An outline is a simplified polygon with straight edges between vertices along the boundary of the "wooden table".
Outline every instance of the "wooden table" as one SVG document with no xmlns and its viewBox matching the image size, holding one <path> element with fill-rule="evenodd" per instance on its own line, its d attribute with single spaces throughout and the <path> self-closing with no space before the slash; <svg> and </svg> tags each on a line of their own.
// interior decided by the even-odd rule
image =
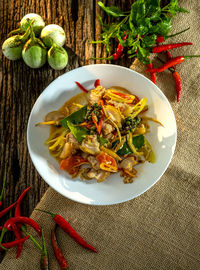
<svg viewBox="0 0 200 270">
<path fill-rule="evenodd" d="M 41 178 L 35 169 L 31 161 L 28 151 L 26 137 L 27 122 L 32 108 L 36 100 L 43 90 L 56 78 L 60 75 L 81 65 L 85 65 L 94 63 L 96 62 L 88 59 L 91 57 L 104 57 L 105 53 L 101 46 L 94 46 L 88 42 L 99 37 L 101 29 L 98 21 L 97 14 L 99 13 L 105 18 L 104 12 L 101 11 L 97 4 L 98 1 L 92 0 L 73 1 L 67 0 L 42 0 L 38 1 L 32 0 L 17 0 L 13 1 L 7 0 L 0 0 L 0 40 L 3 42 L 7 37 L 9 32 L 19 27 L 19 23 L 22 17 L 29 13 L 37 13 L 42 16 L 46 24 L 58 24 L 64 28 L 66 35 L 66 45 L 69 55 L 69 63 L 66 69 L 59 71 L 52 70 L 47 64 L 43 67 L 35 70 L 28 67 L 22 60 L 16 61 L 8 61 L 1 53 L 0 86 L 0 100 L 1 104 L 0 117 L 0 180 L 1 185 L 6 172 L 7 178 L 5 197 L 3 207 L 6 207 L 16 200 L 19 195 L 26 187 L 31 186 L 31 192 L 26 197 L 22 206 L 22 212 L 25 216 L 30 214 L 48 187 L 48 186 Z M 127 1 L 109 1 L 109 4 L 116 4 L 126 9 L 128 9 L 132 1 Z M 130 62 L 128 59 L 122 59 L 120 64 L 129 66 Z M 9 240 L 13 239 L 13 234 L 6 235 L 5 240 Z M 1 225 L 5 221 L 6 217 L 1 221 Z"/>
</svg>

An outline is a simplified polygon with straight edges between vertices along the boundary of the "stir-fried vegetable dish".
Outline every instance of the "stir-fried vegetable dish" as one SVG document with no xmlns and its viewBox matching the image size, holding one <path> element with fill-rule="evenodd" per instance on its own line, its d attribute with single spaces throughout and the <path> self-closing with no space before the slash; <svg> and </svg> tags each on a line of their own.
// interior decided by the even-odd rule
<svg viewBox="0 0 200 270">
<path fill-rule="evenodd" d="M 153 163 L 156 159 L 150 144 L 145 137 L 146 133 L 150 132 L 148 121 L 154 121 L 161 124 L 158 120 L 145 116 L 143 113 L 148 110 L 147 100 L 145 97 L 140 99 L 135 95 L 131 94 L 126 90 L 119 87 L 114 87 L 107 89 L 100 85 L 96 85 L 98 86 L 87 93 L 82 93 L 70 99 L 57 111 L 50 112 L 45 118 L 45 121 L 38 124 L 43 125 L 50 125 L 50 135 L 45 143 L 48 147 L 51 155 L 59 161 L 60 169 L 69 173 L 73 178 L 79 176 L 83 180 L 88 180 L 95 179 L 99 182 L 102 182 L 112 174 L 119 172 L 125 183 L 132 183 L 137 174 L 137 165 L 147 161 Z"/>
</svg>

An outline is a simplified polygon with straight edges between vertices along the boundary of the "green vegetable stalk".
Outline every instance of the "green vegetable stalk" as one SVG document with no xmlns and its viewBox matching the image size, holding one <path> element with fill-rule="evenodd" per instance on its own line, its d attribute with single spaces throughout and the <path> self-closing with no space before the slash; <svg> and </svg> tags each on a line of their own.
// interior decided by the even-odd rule
<svg viewBox="0 0 200 270">
<path fill-rule="evenodd" d="M 20 59 L 22 55 L 22 51 L 24 44 L 28 38 L 30 34 L 30 26 L 26 31 L 24 35 L 23 36 L 19 35 L 14 36 L 9 38 L 5 40 L 2 46 L 2 51 L 5 57 L 9 59 L 10 60 L 16 60 Z"/>
<path fill-rule="evenodd" d="M 43 66 L 46 62 L 47 54 L 46 48 L 45 46 L 40 39 L 36 38 L 34 32 L 32 28 L 31 31 L 31 37 L 26 43 L 23 49 L 22 53 L 22 57 L 24 61 L 29 67 L 34 68 L 39 68 Z"/>
</svg>

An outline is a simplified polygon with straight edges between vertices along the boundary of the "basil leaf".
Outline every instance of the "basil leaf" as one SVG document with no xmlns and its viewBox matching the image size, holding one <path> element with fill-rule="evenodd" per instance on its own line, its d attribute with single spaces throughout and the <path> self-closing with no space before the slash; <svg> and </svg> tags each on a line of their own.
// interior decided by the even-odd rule
<svg viewBox="0 0 200 270">
<path fill-rule="evenodd" d="M 107 15 L 115 17 L 125 16 L 125 15 L 119 8 L 115 6 L 105 7 L 105 5 L 100 1 L 99 0 L 98 4 L 107 14 Z"/>
<path fill-rule="evenodd" d="M 139 136 L 133 137 L 132 142 L 133 144 L 138 150 L 144 145 L 145 139 L 144 135 L 137 135 Z M 118 155 L 122 155 L 122 156 L 127 154 L 131 154 L 132 152 L 128 145 L 128 144 L 126 140 L 122 148 L 116 152 Z M 112 146 L 114 147 L 115 145 L 119 143 L 119 139 L 118 141 L 114 142 Z"/>
<path fill-rule="evenodd" d="M 73 124 L 79 124 L 83 122 L 84 122 L 85 117 L 87 112 L 87 105 L 83 107 L 79 110 L 71 114 L 65 118 L 60 121 L 60 123 L 63 127 L 68 128 L 67 121 L 69 121 Z"/>
<path fill-rule="evenodd" d="M 79 126 L 75 126 L 72 122 L 68 121 L 67 120 L 67 125 L 68 127 L 71 131 L 73 135 L 80 144 L 84 138 L 89 134 L 89 130 L 85 128 Z"/>
</svg>

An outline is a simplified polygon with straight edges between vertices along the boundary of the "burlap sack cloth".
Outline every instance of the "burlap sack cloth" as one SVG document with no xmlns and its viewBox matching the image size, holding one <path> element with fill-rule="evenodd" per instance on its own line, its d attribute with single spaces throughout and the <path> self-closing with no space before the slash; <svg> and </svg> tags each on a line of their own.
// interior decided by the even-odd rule
<svg viewBox="0 0 200 270">
<path fill-rule="evenodd" d="M 128 202 L 112 206 L 90 206 L 77 203 L 63 197 L 56 192 L 49 188 L 37 207 L 63 215 L 86 240 L 98 249 L 98 255 L 82 248 L 61 230 L 58 230 L 58 241 L 62 250 L 68 261 L 70 269 L 79 270 L 159 270 L 185 269 L 200 270 L 200 213 L 199 209 L 200 193 L 199 143 L 200 139 L 199 129 L 200 111 L 200 97 L 199 88 L 200 82 L 199 59 L 192 59 L 182 64 L 177 68 L 180 72 L 182 79 L 182 94 L 180 103 L 176 104 L 174 83 L 168 71 L 158 75 L 158 84 L 170 101 L 176 116 L 178 131 L 178 137 L 176 149 L 172 162 L 164 175 L 154 187 L 141 196 Z M 191 30 L 171 41 L 193 41 L 195 46 L 189 46 L 173 52 L 178 56 L 180 52 L 184 55 L 200 53 L 199 46 L 200 25 L 199 14 L 199 1 L 180 1 L 182 6 L 190 10 L 190 14 L 177 16 L 174 22 L 174 33 L 190 25 Z M 40 269 L 40 252 L 29 239 L 25 244 L 20 258 L 15 260 L 16 248 L 10 250 L 0 266 L 0 270 L 25 270 Z M 31 217 L 41 225 L 45 230 L 51 270 L 60 269 L 52 250 L 50 243 L 50 230 L 54 224 L 51 217 L 34 210 Z M 35 232 L 30 231 L 36 236 Z"/>
</svg>

